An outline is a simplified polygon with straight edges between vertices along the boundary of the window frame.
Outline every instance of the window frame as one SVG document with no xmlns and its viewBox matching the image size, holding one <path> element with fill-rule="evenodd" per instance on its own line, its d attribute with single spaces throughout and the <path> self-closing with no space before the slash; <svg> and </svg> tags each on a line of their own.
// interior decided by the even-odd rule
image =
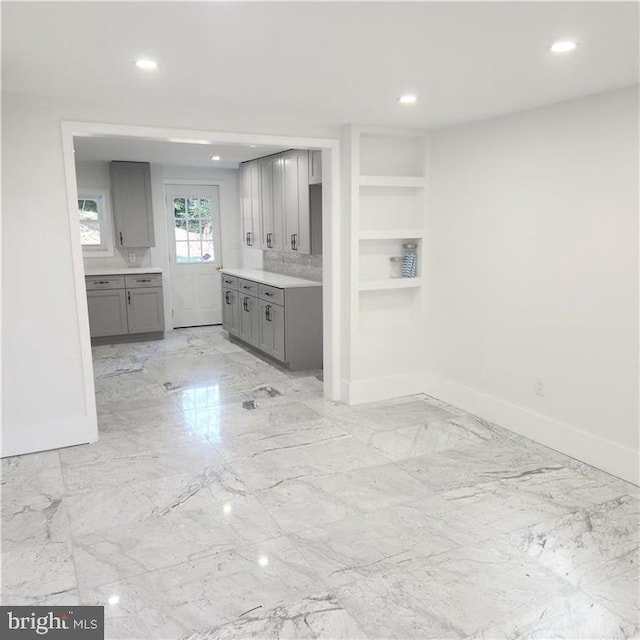
<svg viewBox="0 0 640 640">
<path fill-rule="evenodd" d="M 81 244 L 84 258 L 91 258 L 114 257 L 114 246 L 113 217 L 112 213 L 109 189 L 83 188 L 78 186 L 77 200 L 93 199 L 98 201 L 98 221 L 100 229 L 100 235 L 102 241 L 100 245 L 89 245 Z"/>
</svg>

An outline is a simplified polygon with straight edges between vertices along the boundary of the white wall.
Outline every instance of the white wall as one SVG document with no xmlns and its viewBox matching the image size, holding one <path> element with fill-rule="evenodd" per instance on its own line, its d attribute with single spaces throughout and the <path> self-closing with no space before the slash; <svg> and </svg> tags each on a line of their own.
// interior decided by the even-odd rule
<svg viewBox="0 0 640 640">
<path fill-rule="evenodd" d="M 433 134 L 431 189 L 426 252 L 427 298 L 427 392 L 462 405 L 564 452 L 638 482 L 638 106 L 637 89 L 625 89 L 515 115 L 438 131 Z M 534 395 L 535 378 L 544 379 L 545 398 Z"/>
<path fill-rule="evenodd" d="M 2 198 L 3 300 L 2 317 L 3 359 L 2 456 L 71 445 L 92 440 L 96 437 L 95 419 L 85 401 L 92 389 L 86 389 L 81 346 L 81 329 L 76 310 L 78 305 L 73 266 L 60 124 L 64 120 L 131 124 L 294 136 L 301 136 L 305 146 L 307 137 L 338 137 L 338 131 L 308 123 L 262 119 L 258 112 L 251 118 L 244 116 L 219 118 L 208 105 L 186 109 L 168 109 L 159 104 L 152 108 L 145 104 L 104 107 L 71 99 L 65 102 L 2 93 Z M 37 230 L 38 241 L 27 245 L 19 240 L 25 236 L 25 228 L 30 234 Z"/>
</svg>

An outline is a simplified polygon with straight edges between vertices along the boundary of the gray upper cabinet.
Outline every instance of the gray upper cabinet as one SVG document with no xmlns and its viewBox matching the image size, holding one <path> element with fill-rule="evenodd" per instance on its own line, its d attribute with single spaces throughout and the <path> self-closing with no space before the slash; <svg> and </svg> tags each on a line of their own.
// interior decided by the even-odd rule
<svg viewBox="0 0 640 640">
<path fill-rule="evenodd" d="M 283 154 L 284 162 L 284 197 L 285 249 L 305 254 L 311 253 L 309 208 L 308 150 L 291 150 Z"/>
<path fill-rule="evenodd" d="M 111 186 L 117 246 L 125 248 L 142 248 L 155 246 L 151 191 L 150 168 L 149 163 L 115 161 L 110 163 Z"/>
<path fill-rule="evenodd" d="M 87 296 L 90 330 L 91 337 L 104 337 L 128 334 L 126 294 L 124 289 L 88 290 Z"/>
<path fill-rule="evenodd" d="M 293 251 L 304 254 L 321 251 L 321 244 L 313 241 L 312 234 L 321 234 L 321 152 L 295 149 L 286 152 L 242 163 L 240 167 L 240 195 L 243 225 L 243 245 L 281 251 Z M 312 225 L 312 217 L 317 217 L 318 224 Z M 318 198 L 313 198 L 313 190 L 317 190 Z M 314 202 L 318 203 L 314 211 L 312 206 Z"/>
<path fill-rule="evenodd" d="M 309 151 L 309 185 L 322 184 L 322 151 Z"/>
<path fill-rule="evenodd" d="M 243 225 L 244 245 L 257 248 L 261 246 L 261 205 L 260 172 L 259 161 L 256 160 L 240 164 L 240 175 L 241 205 Z"/>
<path fill-rule="evenodd" d="M 262 249 L 270 249 L 282 251 L 283 245 L 283 220 L 282 189 L 283 185 L 282 178 L 282 166 L 283 162 L 281 156 L 271 156 L 259 160 L 261 200 L 261 243 Z"/>
<path fill-rule="evenodd" d="M 164 310 L 162 288 L 158 287 L 144 287 L 135 289 L 127 289 L 127 303 L 128 331 L 130 334 L 135 333 L 148 333 L 164 331 Z"/>
</svg>

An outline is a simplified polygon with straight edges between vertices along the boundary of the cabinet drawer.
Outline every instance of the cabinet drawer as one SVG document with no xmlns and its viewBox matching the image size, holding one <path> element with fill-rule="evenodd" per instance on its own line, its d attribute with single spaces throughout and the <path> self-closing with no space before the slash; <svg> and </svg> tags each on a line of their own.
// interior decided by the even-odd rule
<svg viewBox="0 0 640 640">
<path fill-rule="evenodd" d="M 116 275 L 114 276 L 89 276 L 85 277 L 86 291 L 112 289 L 125 289 L 125 277 L 122 275 Z"/>
<path fill-rule="evenodd" d="M 248 280 L 242 279 L 238 279 L 238 291 L 243 294 L 253 295 L 257 297 L 258 293 L 258 283 Z"/>
<path fill-rule="evenodd" d="M 127 289 L 153 287 L 162 287 L 162 274 L 150 273 L 152 274 L 144 274 L 128 275 L 124 276 Z"/>
<path fill-rule="evenodd" d="M 259 298 L 281 305 L 284 305 L 284 290 L 279 288 L 274 287 L 269 285 L 260 284 L 258 289 L 259 293 L 258 292 Z"/>
<path fill-rule="evenodd" d="M 238 277 L 228 275 L 223 273 L 222 276 L 222 287 L 233 290 L 238 290 Z"/>
</svg>

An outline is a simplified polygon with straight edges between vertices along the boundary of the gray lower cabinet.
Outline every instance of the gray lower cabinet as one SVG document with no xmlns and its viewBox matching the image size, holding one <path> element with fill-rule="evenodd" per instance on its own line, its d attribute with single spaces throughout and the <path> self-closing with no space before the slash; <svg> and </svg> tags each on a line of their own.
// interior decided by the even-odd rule
<svg viewBox="0 0 640 640">
<path fill-rule="evenodd" d="M 127 308 L 128 330 L 128 334 L 141 333 L 150 333 L 164 331 L 164 314 L 163 295 L 162 288 L 152 287 L 147 288 L 131 289 L 127 289 Z"/>
<path fill-rule="evenodd" d="M 223 273 L 223 283 L 227 283 L 227 288 L 223 288 L 223 327 L 230 335 L 243 341 L 282 363 L 293 371 L 322 368 L 322 287 L 295 287 L 283 289 Z"/>
<path fill-rule="evenodd" d="M 239 304 L 239 295 L 237 291 L 230 289 L 224 288 L 222 292 L 223 296 L 223 327 L 232 334 L 240 334 Z"/>
<path fill-rule="evenodd" d="M 162 280 L 161 274 L 133 274 L 109 276 L 89 276 L 85 278 L 86 285 L 91 339 L 117 338 L 124 339 L 128 336 L 146 334 L 150 337 L 162 337 L 164 330 L 164 310 Z"/>
<path fill-rule="evenodd" d="M 240 306 L 239 310 L 240 320 L 240 324 L 239 337 L 256 347 L 259 343 L 259 324 L 260 320 L 259 313 L 259 302 L 258 298 L 251 295 L 240 294 Z"/>
<path fill-rule="evenodd" d="M 127 302 L 124 288 L 114 290 L 92 290 L 87 292 L 87 297 L 91 337 L 102 337 L 122 335 L 128 333 L 127 314 Z"/>
<path fill-rule="evenodd" d="M 285 361 L 285 326 L 284 307 L 264 301 L 260 301 L 260 349 L 269 355 L 281 361 Z"/>
</svg>

